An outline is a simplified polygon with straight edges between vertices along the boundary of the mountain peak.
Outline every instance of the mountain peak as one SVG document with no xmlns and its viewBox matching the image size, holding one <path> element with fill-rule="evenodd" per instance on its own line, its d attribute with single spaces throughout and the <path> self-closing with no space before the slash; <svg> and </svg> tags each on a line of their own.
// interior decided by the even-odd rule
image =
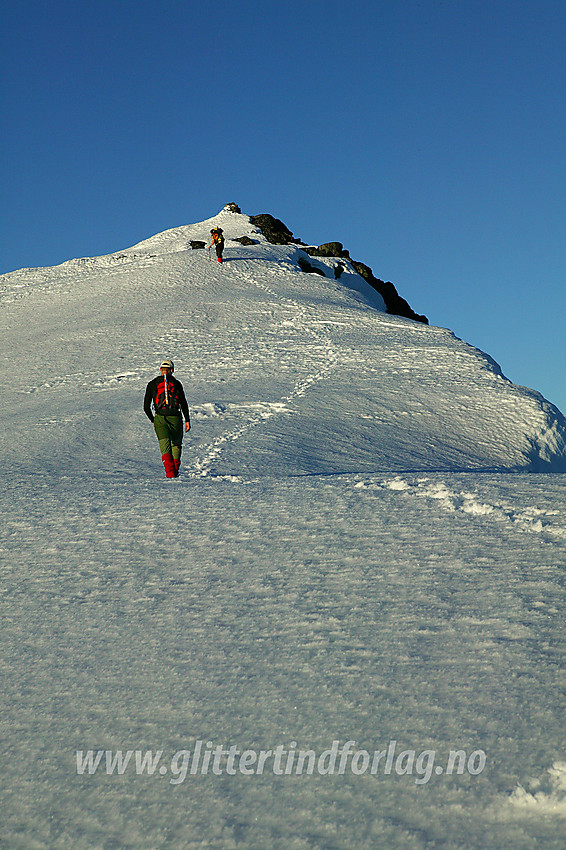
<svg viewBox="0 0 566 850">
<path fill-rule="evenodd" d="M 165 355 L 175 360 L 177 376 L 185 383 L 195 425 L 186 451 L 185 468 L 193 476 L 224 475 L 284 476 L 372 471 L 503 469 L 566 470 L 566 423 L 559 411 L 534 391 L 512 385 L 488 356 L 455 337 L 450 331 L 389 313 L 382 295 L 360 273 L 339 242 L 304 246 L 284 224 L 277 225 L 286 236 L 287 244 L 273 244 L 262 231 L 266 220 L 238 213 L 231 203 L 210 219 L 165 231 L 128 249 L 102 257 L 73 260 L 55 268 L 23 270 L 3 276 L 0 293 L 4 309 L 4 391 L 10 402 L 2 439 L 7 457 L 16 451 L 19 463 L 65 467 L 68 445 L 83 446 L 86 420 L 90 446 L 81 469 L 104 470 L 123 463 L 123 446 L 132 464 L 151 463 L 155 452 L 139 414 L 144 387 Z M 210 230 L 221 225 L 226 241 L 223 265 L 218 265 L 203 247 L 210 243 Z M 11 377 L 13 351 L 18 351 L 18 388 L 14 393 Z M 120 437 L 109 445 L 106 433 L 109 414 Z M 37 431 L 47 415 L 51 427 Z M 24 423 L 16 435 L 11 422 Z"/>
</svg>

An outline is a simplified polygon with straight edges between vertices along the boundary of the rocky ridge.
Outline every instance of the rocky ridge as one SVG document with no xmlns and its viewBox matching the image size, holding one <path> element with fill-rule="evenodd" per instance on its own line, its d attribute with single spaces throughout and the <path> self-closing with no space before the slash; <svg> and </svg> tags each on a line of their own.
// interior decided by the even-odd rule
<svg viewBox="0 0 566 850">
<path fill-rule="evenodd" d="M 318 246 L 312 246 L 295 237 L 292 232 L 282 221 L 267 213 L 250 216 L 250 222 L 257 227 L 270 243 L 278 245 L 295 244 L 301 246 L 307 255 L 314 257 L 334 257 L 347 260 L 361 277 L 381 295 L 386 305 L 387 313 L 405 317 L 428 325 L 428 319 L 425 315 L 417 314 L 410 306 L 407 301 L 400 296 L 392 282 L 379 279 L 373 273 L 372 269 L 366 264 L 351 258 L 348 250 L 344 249 L 342 243 L 337 241 L 324 243 Z M 324 273 L 308 262 L 307 257 L 300 259 L 299 264 L 303 271 L 312 273 L 323 274 Z M 240 212 L 240 208 L 236 204 L 232 203 L 225 206 L 226 211 Z M 344 266 L 338 262 L 335 271 L 335 277 L 339 278 Z"/>
</svg>

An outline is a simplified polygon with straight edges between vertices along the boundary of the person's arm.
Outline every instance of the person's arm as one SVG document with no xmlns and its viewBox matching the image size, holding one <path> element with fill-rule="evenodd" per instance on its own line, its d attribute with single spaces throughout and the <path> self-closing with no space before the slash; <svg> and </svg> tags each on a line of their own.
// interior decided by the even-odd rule
<svg viewBox="0 0 566 850">
<path fill-rule="evenodd" d="M 144 403 L 143 407 L 144 411 L 151 422 L 153 423 L 154 419 L 153 411 L 151 406 L 153 397 L 152 387 L 153 381 L 150 381 L 147 386 L 144 399 Z"/>
<path fill-rule="evenodd" d="M 179 399 L 181 407 L 182 412 L 185 420 L 185 432 L 189 431 L 191 426 L 190 423 L 189 407 L 188 406 L 182 385 L 179 382 Z"/>
</svg>

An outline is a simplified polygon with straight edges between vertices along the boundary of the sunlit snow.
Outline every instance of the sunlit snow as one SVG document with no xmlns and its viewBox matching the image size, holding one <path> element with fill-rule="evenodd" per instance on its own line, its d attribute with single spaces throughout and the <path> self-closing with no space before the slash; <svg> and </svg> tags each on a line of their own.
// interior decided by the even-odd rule
<svg viewBox="0 0 566 850">
<path fill-rule="evenodd" d="M 16 271 L 0 278 L 2 313 L 2 578 L 3 810 L 0 843 L 8 848 L 275 848 L 279 850 L 358 848 L 563 850 L 566 827 L 564 704 L 566 521 L 566 421 L 538 392 L 511 384 L 491 358 L 442 329 L 387 314 L 380 296 L 350 267 L 335 281 L 333 258 L 311 258 L 327 277 L 300 271 L 300 245 L 271 246 L 245 216 L 225 210 L 207 221 L 170 230 L 110 256 L 72 260 L 57 267 Z M 237 747 L 238 751 L 329 752 L 334 740 L 364 752 L 434 752 L 439 770 L 420 777 L 406 756 L 390 770 L 331 773 L 272 770 L 179 773 L 182 751 Z M 180 479 L 166 480 L 153 430 L 142 410 L 143 392 L 164 357 L 172 357 L 191 408 L 192 429 L 185 438 Z M 124 770 L 77 770 L 77 753 L 161 752 L 160 770 L 136 772 L 134 754 Z M 449 751 L 485 752 L 484 769 L 447 775 Z M 222 225 L 227 243 L 223 266 L 189 241 L 207 241 L 212 225 Z"/>
</svg>

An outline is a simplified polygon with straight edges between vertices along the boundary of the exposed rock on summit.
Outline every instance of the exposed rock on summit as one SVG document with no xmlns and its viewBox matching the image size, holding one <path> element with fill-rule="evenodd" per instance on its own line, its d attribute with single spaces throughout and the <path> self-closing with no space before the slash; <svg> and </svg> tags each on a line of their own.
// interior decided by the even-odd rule
<svg viewBox="0 0 566 850">
<path fill-rule="evenodd" d="M 406 300 L 399 296 L 393 283 L 384 281 L 375 277 L 370 267 L 363 263 L 355 260 L 351 260 L 352 265 L 361 277 L 365 279 L 369 284 L 381 294 L 385 302 L 388 313 L 401 316 L 412 319 L 428 325 L 428 318 L 424 315 L 417 314 L 412 309 Z"/>
<path fill-rule="evenodd" d="M 270 243 L 278 245 L 295 244 L 304 246 L 304 250 L 309 256 L 335 257 L 349 260 L 356 272 L 382 296 L 388 313 L 408 318 L 428 325 L 428 319 L 425 315 L 417 314 L 410 306 L 407 301 L 399 295 L 393 283 L 384 281 L 375 277 L 371 268 L 362 262 L 350 259 L 349 251 L 344 248 L 341 242 L 335 241 L 322 244 L 318 246 L 309 246 L 300 240 L 295 238 L 292 233 L 283 222 L 269 214 L 261 214 L 250 217 L 251 223 L 256 226 Z M 303 271 L 321 274 L 320 270 L 309 264 L 306 259 L 302 258 L 298 262 Z M 338 270 L 336 275 L 337 280 L 342 272 Z"/>
<path fill-rule="evenodd" d="M 300 240 L 294 238 L 292 233 L 281 220 L 277 219 L 269 214 L 258 214 L 260 215 L 250 216 L 250 222 L 257 227 L 271 244 L 284 245 L 292 243 L 304 245 Z"/>
</svg>

